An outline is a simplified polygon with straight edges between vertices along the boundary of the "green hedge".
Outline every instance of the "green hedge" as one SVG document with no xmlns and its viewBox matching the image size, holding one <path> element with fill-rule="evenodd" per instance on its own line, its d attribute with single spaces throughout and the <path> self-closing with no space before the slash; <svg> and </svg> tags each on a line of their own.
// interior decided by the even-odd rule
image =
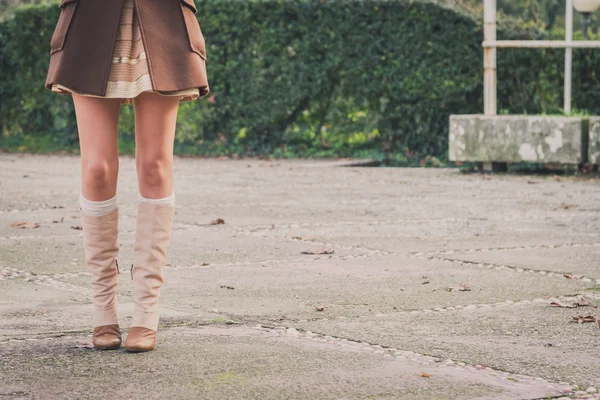
<svg viewBox="0 0 600 400">
<path fill-rule="evenodd" d="M 289 156 L 312 156 L 329 155 L 386 158 L 397 164 L 410 164 L 428 155 L 446 159 L 448 116 L 454 113 L 480 113 L 482 109 L 482 25 L 470 16 L 436 4 L 403 0 L 263 0 L 257 1 L 197 0 L 199 20 L 207 42 L 209 80 L 214 97 L 181 105 L 176 140 L 176 153 L 211 155 L 235 154 Z M 25 7 L 17 11 L 14 17 L 0 24 L 0 95 L 2 99 L 0 114 L 4 127 L 0 147 L 40 151 L 77 148 L 76 124 L 70 97 L 56 95 L 43 87 L 47 70 L 49 43 L 60 10 L 55 5 Z M 563 52 L 559 50 L 499 50 L 499 110 L 512 113 L 560 113 L 562 90 Z M 599 75 L 600 53 L 589 50 L 574 50 L 574 102 L 576 108 L 593 113 L 600 112 Z M 121 150 L 133 151 L 133 107 L 127 106 L 121 108 Z M 506 27 L 499 32 L 499 38 L 531 38 L 539 34 Z"/>
</svg>

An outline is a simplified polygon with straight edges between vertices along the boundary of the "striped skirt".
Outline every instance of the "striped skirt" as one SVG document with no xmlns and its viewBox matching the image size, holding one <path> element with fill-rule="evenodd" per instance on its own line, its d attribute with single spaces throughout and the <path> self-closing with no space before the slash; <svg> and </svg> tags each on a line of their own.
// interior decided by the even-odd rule
<svg viewBox="0 0 600 400">
<path fill-rule="evenodd" d="M 112 98 L 121 98 L 121 104 L 131 104 L 136 96 L 143 92 L 153 92 L 169 96 L 178 96 L 181 101 L 190 101 L 199 97 L 199 88 L 193 88 L 171 92 L 157 91 L 153 89 L 145 51 L 133 0 L 124 0 L 123 8 L 113 54 L 105 96 L 98 96 L 77 92 L 78 94 L 95 97 Z M 60 84 L 53 84 L 52 90 L 61 93 L 66 94 L 76 92 Z"/>
</svg>

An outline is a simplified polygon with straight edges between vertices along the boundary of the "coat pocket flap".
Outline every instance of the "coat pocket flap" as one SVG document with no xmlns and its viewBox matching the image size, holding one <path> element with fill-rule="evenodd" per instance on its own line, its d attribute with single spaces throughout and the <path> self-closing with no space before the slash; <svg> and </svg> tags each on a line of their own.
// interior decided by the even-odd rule
<svg viewBox="0 0 600 400">
<path fill-rule="evenodd" d="M 63 7 L 67 4 L 76 2 L 78 0 L 61 0 L 60 5 L 59 3 L 59 7 Z"/>
<path fill-rule="evenodd" d="M 194 13 L 197 13 L 197 9 L 195 4 L 194 1 L 195 0 L 181 0 L 182 2 L 190 8 L 191 8 Z M 69 0 L 65 0 L 63 1 L 67 1 Z M 72 1 L 74 0 L 70 0 Z"/>
</svg>

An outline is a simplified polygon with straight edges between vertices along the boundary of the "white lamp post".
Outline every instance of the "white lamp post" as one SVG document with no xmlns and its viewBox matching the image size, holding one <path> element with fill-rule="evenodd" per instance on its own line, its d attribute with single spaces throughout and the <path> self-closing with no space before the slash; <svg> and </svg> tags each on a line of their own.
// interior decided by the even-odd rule
<svg viewBox="0 0 600 400">
<path fill-rule="evenodd" d="M 589 25 L 590 21 L 590 14 L 595 11 L 600 7 L 600 0 L 573 0 L 573 6 L 578 12 L 582 13 L 583 17 L 583 25 L 584 37 L 588 38 L 587 37 L 587 29 Z"/>
<path fill-rule="evenodd" d="M 587 37 L 587 27 L 589 23 L 589 17 L 590 13 L 596 10 L 600 5 L 600 0 L 566 0 L 566 42 L 572 42 L 573 20 L 573 8 L 582 13 L 584 17 L 584 36 Z M 571 112 L 571 96 L 572 62 L 572 47 L 567 47 L 565 50 L 565 63 L 564 86 L 564 112 L 568 114 Z"/>
<path fill-rule="evenodd" d="M 600 7 L 600 1 L 598 0 L 573 0 L 573 7 L 578 11 L 583 13 L 584 12 L 590 13 L 595 11 L 596 10 Z"/>
</svg>

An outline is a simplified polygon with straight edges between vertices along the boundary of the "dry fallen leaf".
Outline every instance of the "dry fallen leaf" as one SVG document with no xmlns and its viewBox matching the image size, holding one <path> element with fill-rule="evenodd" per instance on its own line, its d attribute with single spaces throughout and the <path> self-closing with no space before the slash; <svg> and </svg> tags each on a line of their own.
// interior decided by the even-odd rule
<svg viewBox="0 0 600 400">
<path fill-rule="evenodd" d="M 321 249 L 322 250 L 311 251 L 313 250 L 303 251 L 302 250 L 301 254 L 316 255 L 326 255 L 333 254 L 334 252 L 334 250 Z"/>
<path fill-rule="evenodd" d="M 458 288 L 454 287 L 449 287 L 448 286 L 447 291 L 451 292 L 454 291 L 471 291 L 471 290 L 466 284 L 462 284 L 462 282 Z"/>
<path fill-rule="evenodd" d="M 225 223 L 224 219 L 220 218 L 219 218 L 215 220 L 210 222 L 209 225 L 216 225 L 223 224 Z"/>
<path fill-rule="evenodd" d="M 429 378 L 430 376 L 430 374 L 426 373 L 422 373 L 421 376 L 424 377 Z"/>
<path fill-rule="evenodd" d="M 308 241 L 314 241 L 315 239 L 315 237 L 313 236 L 298 236 L 295 235 L 291 236 L 291 239 L 297 240 Z"/>
<path fill-rule="evenodd" d="M 564 274 L 563 276 L 568 279 L 572 279 L 575 280 L 580 279 L 584 276 L 581 275 L 569 274 Z"/>
<path fill-rule="evenodd" d="M 596 318 L 594 316 L 590 315 L 586 316 L 579 316 L 573 317 L 574 322 L 576 322 L 580 324 L 583 323 L 596 322 Z"/>
<path fill-rule="evenodd" d="M 591 306 L 591 301 L 584 298 L 581 299 L 574 303 L 579 307 Z M 593 306 L 591 307 L 597 308 L 599 308 L 595 306 Z"/>
<path fill-rule="evenodd" d="M 577 308 L 577 305 L 575 304 L 568 304 L 555 301 L 554 301 L 550 303 L 550 306 L 565 308 Z"/>
<path fill-rule="evenodd" d="M 565 209 L 565 210 L 573 208 L 577 208 L 579 206 L 575 204 L 564 204 L 564 203 L 559 205 L 554 209 Z"/>
<path fill-rule="evenodd" d="M 590 301 L 584 298 L 578 300 L 571 303 L 566 303 L 558 301 L 554 301 L 550 303 L 551 306 L 565 308 L 569 308 L 588 307 L 599 308 L 596 306 L 592 306 Z"/>
<path fill-rule="evenodd" d="M 18 221 L 16 222 L 15 222 L 10 225 L 11 227 L 24 229 L 28 228 L 32 229 L 37 228 L 41 225 L 39 223 L 30 221 Z"/>
<path fill-rule="evenodd" d="M 81 348 L 94 349 L 94 346 L 92 342 L 86 341 L 80 341 L 76 342 L 76 348 Z"/>
</svg>

